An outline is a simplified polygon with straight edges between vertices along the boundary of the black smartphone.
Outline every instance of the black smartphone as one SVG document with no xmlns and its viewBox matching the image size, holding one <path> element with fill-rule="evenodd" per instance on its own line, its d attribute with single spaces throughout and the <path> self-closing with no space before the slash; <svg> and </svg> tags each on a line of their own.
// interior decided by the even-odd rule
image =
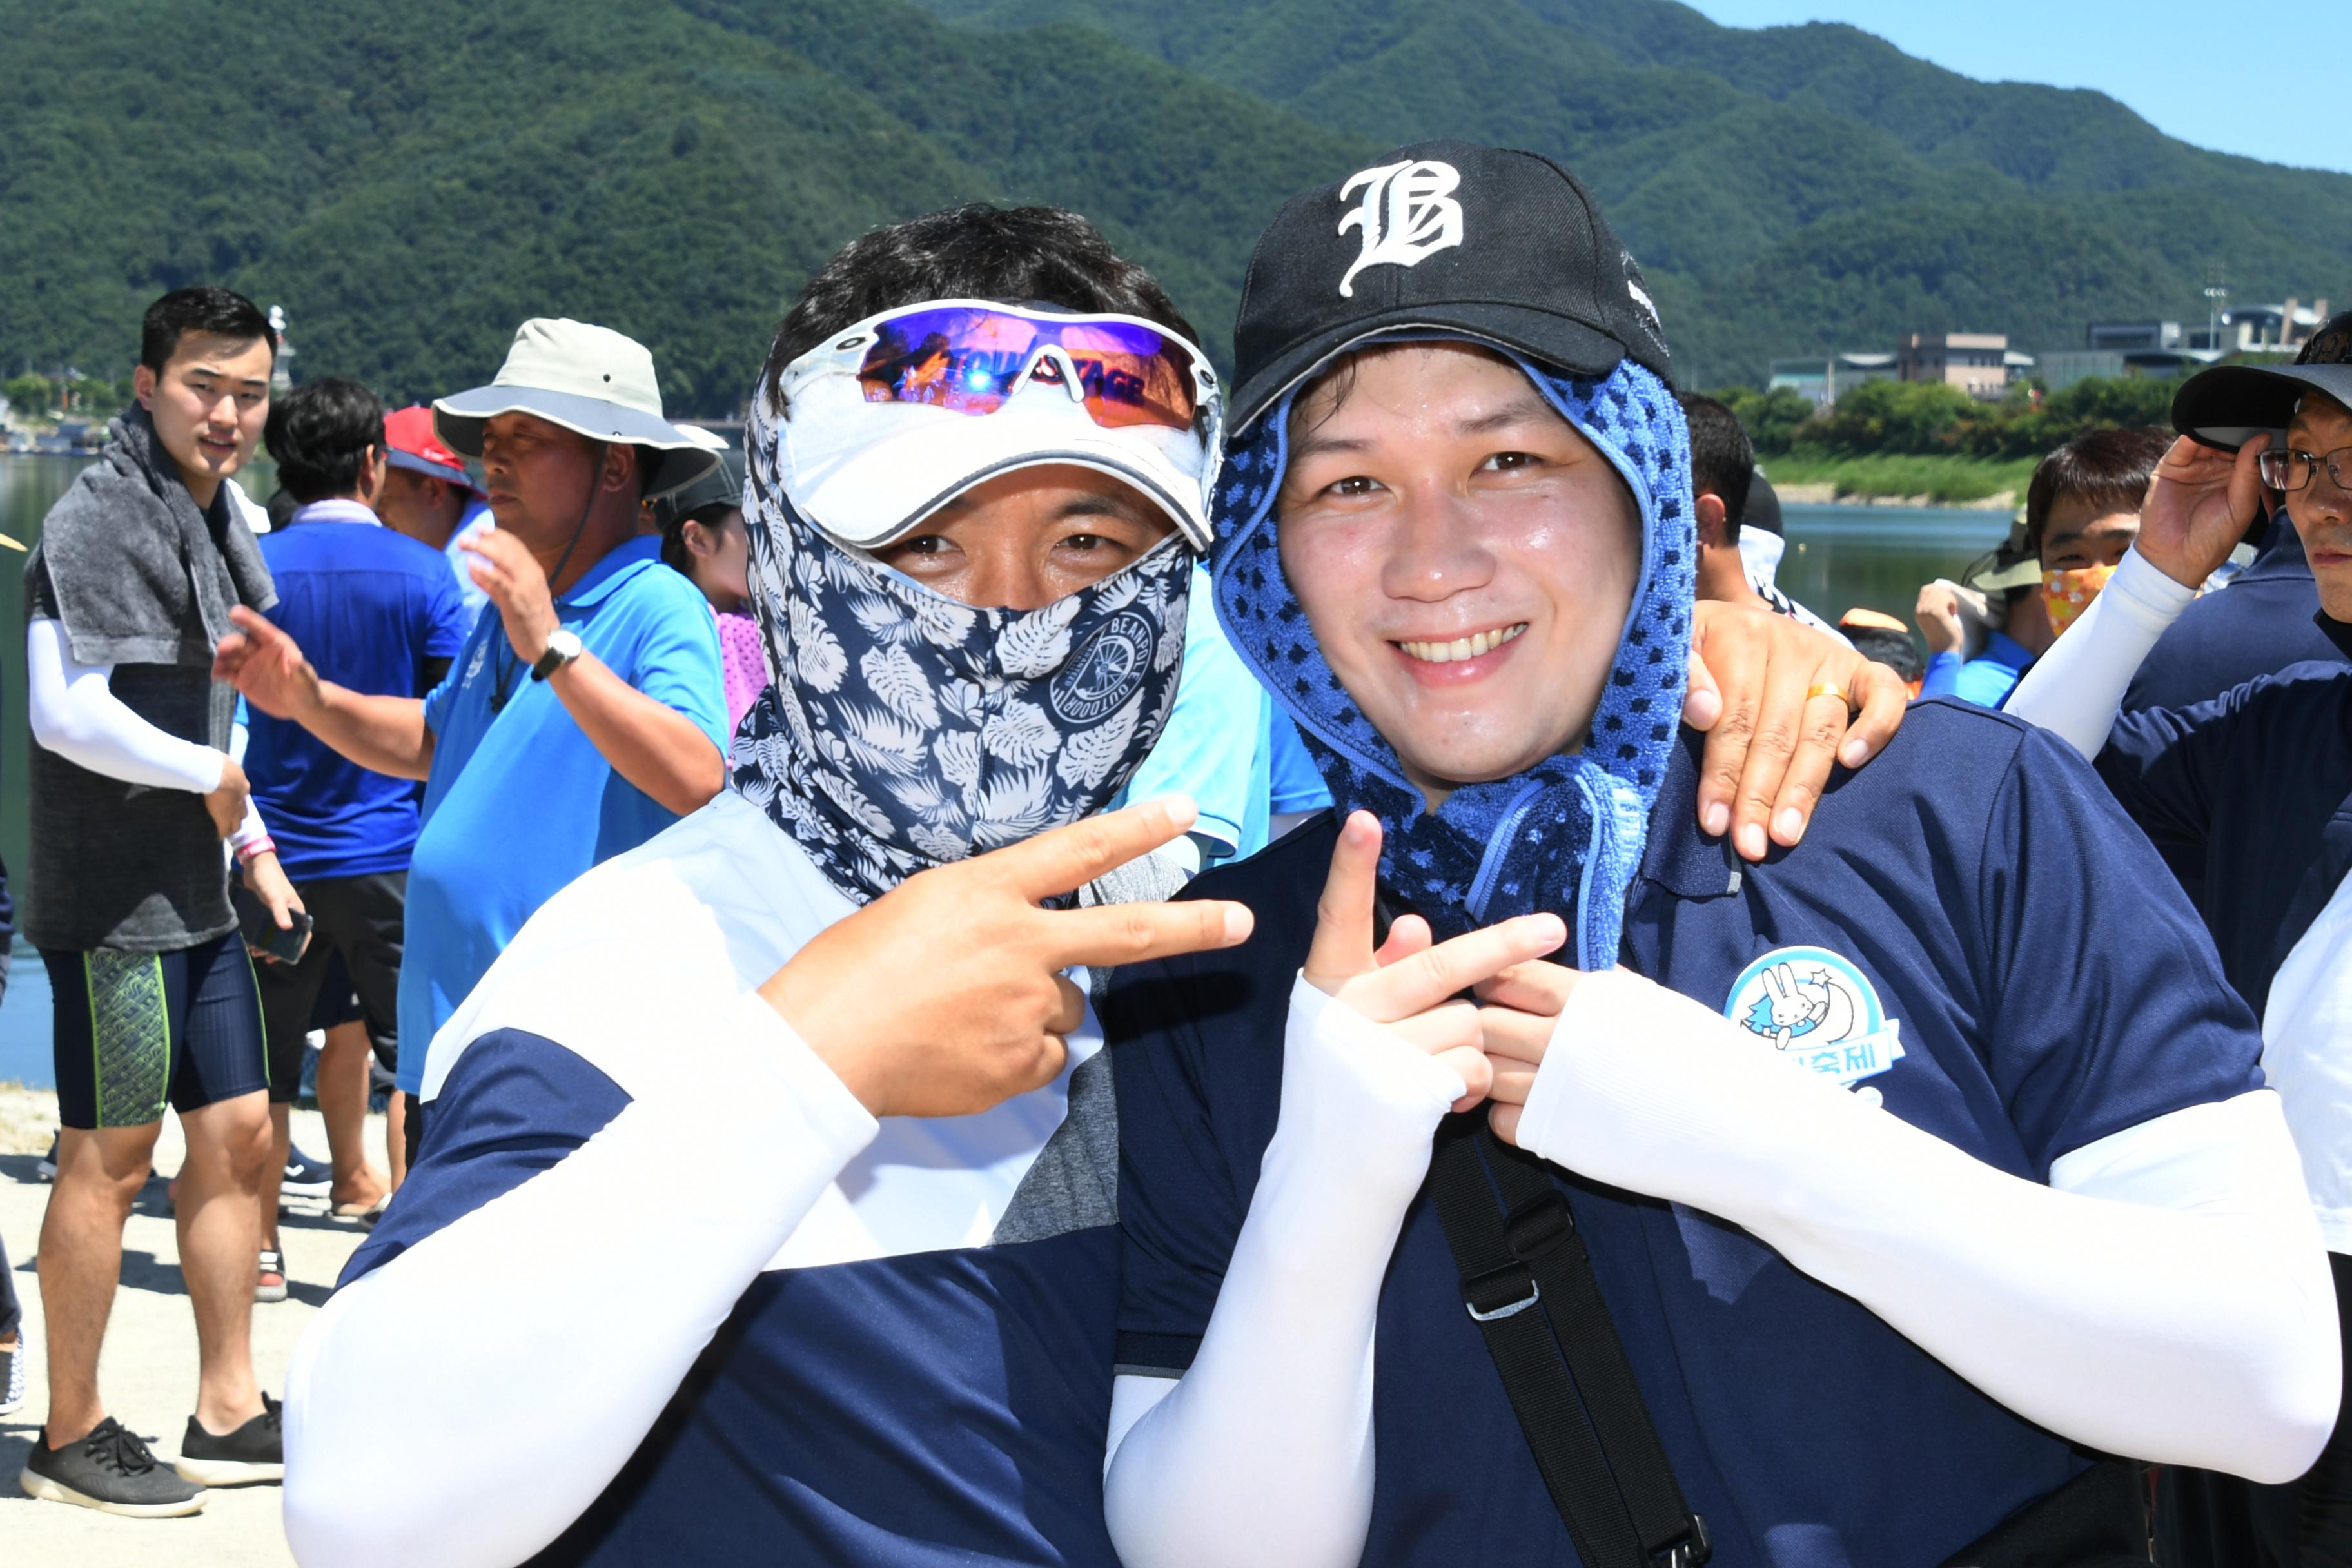
<svg viewBox="0 0 2352 1568">
<path fill-rule="evenodd" d="M 265 961 L 289 964 L 298 962 L 306 951 L 314 922 L 306 911 L 294 911 L 291 928 L 279 928 L 264 902 L 240 884 L 231 884 L 232 900 L 239 920 L 241 934 L 248 949 Z"/>
</svg>

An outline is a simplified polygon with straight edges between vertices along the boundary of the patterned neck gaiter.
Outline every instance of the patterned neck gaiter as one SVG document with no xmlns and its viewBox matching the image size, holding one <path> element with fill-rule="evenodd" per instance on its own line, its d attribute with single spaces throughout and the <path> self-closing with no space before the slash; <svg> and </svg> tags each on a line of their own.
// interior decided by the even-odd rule
<svg viewBox="0 0 2352 1568">
<path fill-rule="evenodd" d="M 2044 570 L 2042 587 L 2044 606 L 2053 635 L 2063 635 L 2105 587 L 2116 570 L 2113 565 L 2100 564 L 2088 567 L 2063 570 Z"/>
<path fill-rule="evenodd" d="M 863 905 L 917 872 L 1029 837 L 1103 810 L 1133 773 L 1161 731 L 1176 695 L 1192 553 L 1176 535 L 1112 576 L 1032 612 L 977 608 L 948 598 L 827 538 L 793 510 L 779 481 L 774 419 L 761 407 L 747 434 L 746 517 L 752 595 L 772 678 L 738 729 L 730 761 L 732 785 L 791 835 L 844 894 Z"/>
<path fill-rule="evenodd" d="M 1233 644 L 1297 721 L 1339 810 L 1370 809 L 1383 823 L 1382 886 L 1428 920 L 1441 939 L 1519 914 L 1549 910 L 1567 918 L 1572 938 L 1564 958 L 1589 971 L 1617 963 L 1626 894 L 1641 862 L 1649 818 L 1679 722 L 1690 642 L 1695 557 L 1687 431 L 1679 405 L 1660 378 L 1628 360 L 1602 379 L 1559 376 L 1521 359 L 1518 363 L 1547 400 L 1612 462 L 1637 501 L 1643 521 L 1643 564 L 1610 678 L 1583 746 L 1508 778 L 1460 787 L 1433 814 L 1389 744 L 1358 710 L 1328 667 L 1281 569 L 1274 510 L 1286 465 L 1291 397 L 1275 406 L 1229 451 L 1216 506 L 1216 606 Z"/>
</svg>

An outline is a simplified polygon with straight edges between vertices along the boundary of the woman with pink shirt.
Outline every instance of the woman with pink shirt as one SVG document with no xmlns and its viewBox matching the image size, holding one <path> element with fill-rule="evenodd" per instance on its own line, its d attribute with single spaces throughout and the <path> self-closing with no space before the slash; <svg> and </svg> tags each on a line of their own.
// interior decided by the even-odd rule
<svg viewBox="0 0 2352 1568">
<path fill-rule="evenodd" d="M 740 502 L 741 482 L 724 462 L 700 479 L 650 504 L 659 528 L 662 561 L 690 579 L 709 602 L 716 616 L 721 649 L 725 702 L 730 729 L 740 722 L 769 679 L 757 622 L 748 613 L 748 540 Z"/>
</svg>

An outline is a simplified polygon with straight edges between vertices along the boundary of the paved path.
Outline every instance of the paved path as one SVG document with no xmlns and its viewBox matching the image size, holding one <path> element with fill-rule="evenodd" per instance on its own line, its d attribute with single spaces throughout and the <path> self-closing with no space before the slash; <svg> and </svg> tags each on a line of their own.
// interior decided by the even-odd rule
<svg viewBox="0 0 2352 1568">
<path fill-rule="evenodd" d="M 34 1251 L 49 1189 L 35 1173 L 56 1121 L 54 1095 L 0 1087 L 0 1227 L 34 1343 L 26 1408 L 0 1422 L 0 1559 L 46 1568 L 197 1568 L 282 1567 L 292 1563 L 284 1542 L 277 1487 L 215 1489 L 204 1512 L 180 1520 L 131 1521 L 25 1497 L 16 1480 L 46 1408 L 45 1342 Z M 160 1178 L 147 1186 L 126 1229 L 122 1277 L 101 1362 L 101 1385 L 111 1411 L 164 1456 L 175 1455 L 194 1397 L 194 1330 L 177 1262 L 175 1233 Z M 290 1352 L 363 1233 L 357 1226 L 329 1218 L 324 1199 L 288 1198 L 281 1212 L 281 1238 L 289 1258 L 289 1300 L 254 1309 L 254 1352 L 265 1389 L 278 1394 Z M 295 1111 L 295 1142 L 322 1160 L 328 1145 L 316 1112 Z M 165 1176 L 176 1170 L 184 1150 L 176 1120 L 167 1119 L 154 1163 Z M 367 1143 L 380 1167 L 383 1120 L 371 1117 Z"/>
</svg>

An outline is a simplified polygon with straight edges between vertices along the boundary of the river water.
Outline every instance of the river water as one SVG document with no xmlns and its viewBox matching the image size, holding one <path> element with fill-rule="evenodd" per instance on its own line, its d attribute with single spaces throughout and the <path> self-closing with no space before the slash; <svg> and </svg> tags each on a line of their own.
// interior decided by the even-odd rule
<svg viewBox="0 0 2352 1568">
<path fill-rule="evenodd" d="M 1955 570 L 2003 538 L 2009 516 L 1999 511 L 1794 505 L 1783 508 L 1789 543 L 1778 581 L 1785 592 L 1832 620 L 1856 605 L 1884 611 L 1907 621 L 1919 584 Z M 23 554 L 0 545 L 0 855 L 13 869 L 25 865 L 27 731 L 24 696 Z M 5 998 L 0 998 L 0 1078 L 44 1087 L 51 1081 L 47 986 L 37 956 L 19 943 Z M 0 454 L 0 532 L 28 546 L 37 539 L 41 520 L 88 458 Z M 247 480 L 258 500 L 270 486 Z"/>
</svg>

